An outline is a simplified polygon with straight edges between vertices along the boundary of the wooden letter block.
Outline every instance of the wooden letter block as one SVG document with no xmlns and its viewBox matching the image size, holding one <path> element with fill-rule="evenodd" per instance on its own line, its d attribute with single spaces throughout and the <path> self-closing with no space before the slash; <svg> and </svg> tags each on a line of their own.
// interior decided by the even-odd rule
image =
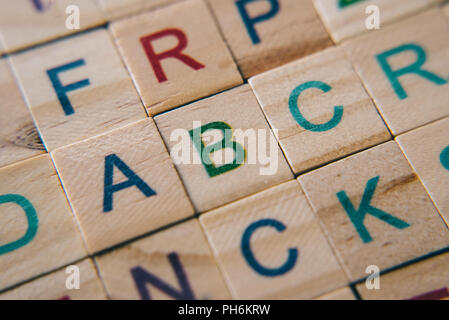
<svg viewBox="0 0 449 320">
<path fill-rule="evenodd" d="M 86 259 L 81 262 L 72 265 L 78 267 L 77 271 L 73 271 L 72 266 L 60 270 L 18 287 L 12 290 L 0 295 L 0 300 L 106 300 L 101 281 L 98 277 L 94 265 L 90 259 Z M 75 288 L 69 289 L 66 284 L 67 282 L 72 286 L 77 283 L 74 277 L 79 276 L 79 288 Z"/>
<path fill-rule="evenodd" d="M 114 20 L 140 12 L 150 10 L 170 4 L 180 0 L 122 0 L 97 0 L 100 6 L 104 12 L 106 17 L 109 21 Z"/>
<path fill-rule="evenodd" d="M 229 299 L 230 295 L 212 255 L 208 244 L 197 220 L 193 219 L 169 229 L 129 244 L 125 247 L 96 258 L 98 264 L 107 289 L 112 299 L 135 299 L 150 300 L 171 299 L 192 300 Z"/>
<path fill-rule="evenodd" d="M 379 276 L 380 289 L 376 290 L 369 290 L 364 282 L 357 285 L 357 289 L 363 299 L 370 300 L 374 299 L 379 300 L 405 300 L 449 300 L 449 252 L 441 255 L 425 260 L 419 262 L 383 275 Z"/>
<path fill-rule="evenodd" d="M 424 255 L 447 246 L 449 242 L 449 231 L 445 225 L 417 177 L 394 140 L 339 161 L 300 177 L 299 180 L 315 212 L 319 216 L 334 247 L 352 281 L 365 277 L 365 270 L 370 265 L 376 265 L 382 270 Z"/>
<path fill-rule="evenodd" d="M 30 113 L 22 97 L 18 87 L 10 71 L 6 60 L 0 59 L 0 97 L 2 97 L 0 105 L 0 167 L 44 153 L 44 148 L 38 134 Z"/>
<path fill-rule="evenodd" d="M 421 128 L 412 131 L 398 137 L 397 140 L 413 168 L 417 173 L 435 204 L 448 225 L 449 225 L 449 198 L 448 194 L 449 186 L 449 117 Z"/>
<path fill-rule="evenodd" d="M 193 210 L 154 123 L 152 119 L 146 119 L 117 130 L 56 150 L 52 155 L 70 202 L 81 225 L 90 252 L 95 252 L 193 215 Z"/>
<path fill-rule="evenodd" d="M 217 260 L 221 267 L 231 291 L 236 299 L 309 299 L 346 285 L 347 280 L 322 231 L 297 181 L 290 181 L 234 203 L 202 215 L 200 219 Z"/>
<path fill-rule="evenodd" d="M 361 84 L 360 80 L 339 48 L 332 48 L 268 72 L 250 79 L 251 84 L 266 116 L 277 137 L 290 165 L 296 174 L 391 139 L 390 135 L 374 105 Z"/>
<path fill-rule="evenodd" d="M 3 38 L 4 46 L 9 53 L 30 46 L 44 42 L 104 23 L 101 12 L 94 0 L 16 0 L 14 1 L 2 1 L 0 9 L 0 32 Z M 80 24 L 78 29 L 72 27 L 77 16 L 79 17 Z M 76 6 L 75 12 L 71 6 Z"/>
<path fill-rule="evenodd" d="M 0 289 L 6 288 L 82 258 L 87 254 L 82 241 L 80 233 L 49 155 L 45 154 L 0 169 L 0 223 L 2 227 L 0 233 Z"/>
<path fill-rule="evenodd" d="M 357 300 L 349 287 L 343 287 L 345 288 L 338 289 L 329 293 L 323 295 L 319 297 L 315 298 L 315 300 Z"/>
<path fill-rule="evenodd" d="M 343 46 L 369 92 L 372 96 L 381 114 L 394 135 L 398 135 L 407 131 L 439 119 L 449 115 L 449 86 L 448 82 L 449 68 L 449 38 L 445 36 L 449 33 L 449 25 L 439 9 L 433 9 L 373 33 L 345 42 Z"/>
<path fill-rule="evenodd" d="M 144 103 L 150 115 L 154 115 L 192 101 L 232 87 L 242 83 L 241 77 L 233 60 L 205 3 L 201 0 L 187 1 L 111 24 L 111 29 Z"/>
<path fill-rule="evenodd" d="M 375 32 L 379 29 L 392 22 L 417 12 L 428 7 L 433 0 L 333 0 L 313 0 L 317 10 L 333 39 L 336 43 L 359 34 L 367 32 Z M 378 29 L 375 21 L 378 17 L 379 21 Z M 378 9 L 374 8 L 375 5 Z"/>
<path fill-rule="evenodd" d="M 16 55 L 11 58 L 29 105 L 47 149 L 51 151 L 59 147 L 79 141 L 104 132 L 118 128 L 146 117 L 145 111 L 142 105 L 129 75 L 124 67 L 108 33 L 104 29 L 100 29 Z"/>
<path fill-rule="evenodd" d="M 241 71 L 244 77 L 247 78 L 333 45 L 313 6 L 311 0 L 264 0 L 260 1 L 246 0 L 208 0 Z"/>
<path fill-rule="evenodd" d="M 253 93 L 248 85 L 242 86 L 156 117 L 155 120 L 168 147 L 189 195 L 197 212 L 203 212 L 291 179 L 292 174 L 267 123 Z"/>
</svg>

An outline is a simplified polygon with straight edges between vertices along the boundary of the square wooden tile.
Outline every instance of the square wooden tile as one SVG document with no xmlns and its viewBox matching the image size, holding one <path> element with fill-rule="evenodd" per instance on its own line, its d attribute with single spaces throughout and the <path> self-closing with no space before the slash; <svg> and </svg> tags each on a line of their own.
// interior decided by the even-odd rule
<svg viewBox="0 0 449 320">
<path fill-rule="evenodd" d="M 218 23 L 244 77 L 247 78 L 320 50 L 333 45 L 310 0 L 246 1 L 224 0 L 208 0 L 217 19 Z"/>
<path fill-rule="evenodd" d="M 340 48 L 332 48 L 257 76 L 250 79 L 250 83 L 267 118 L 275 132 L 290 165 L 296 174 L 391 139 L 390 135 L 371 99 L 366 92 L 351 65 Z"/>
<path fill-rule="evenodd" d="M 292 174 L 275 138 L 268 125 L 253 93 L 247 84 L 215 96 L 158 116 L 155 119 L 157 125 L 174 161 L 190 197 L 197 212 L 203 212 L 291 179 Z"/>
<path fill-rule="evenodd" d="M 79 288 L 68 289 L 66 283 L 73 285 L 73 276 L 75 273 L 72 268 L 66 269 L 65 267 L 48 275 L 42 277 L 20 286 L 10 291 L 0 294 L 0 300 L 104 300 L 106 298 L 101 281 L 97 275 L 94 265 L 90 259 L 86 259 L 78 263 L 74 263 L 73 266 L 77 266 L 79 271 Z"/>
<path fill-rule="evenodd" d="M 372 19 L 374 11 L 366 9 L 370 6 L 376 6 L 379 10 L 379 28 L 381 29 L 386 25 L 424 9 L 428 8 L 434 0 L 336 0 L 313 0 L 316 9 L 323 21 L 333 40 L 338 43 L 346 39 L 362 33 L 375 32 L 379 29 L 374 28 Z M 370 28 L 367 27 L 367 23 Z"/>
<path fill-rule="evenodd" d="M 99 268 L 107 289 L 112 299 L 139 299 L 148 300 L 171 299 L 196 300 L 229 299 L 230 295 L 228 290 L 212 255 L 210 248 L 197 220 L 197 218 L 137 241 L 117 250 L 96 258 Z"/>
<path fill-rule="evenodd" d="M 341 287 L 347 283 L 346 277 L 331 249 L 297 181 L 290 181 L 234 203 L 202 215 L 199 220 L 203 226 L 210 244 L 235 299 L 306 299 L 313 298 L 331 290 Z"/>
<path fill-rule="evenodd" d="M 154 115 L 159 113 L 240 84 L 242 80 L 230 53 L 222 39 L 214 20 L 205 3 L 201 0 L 189 0 L 111 24 L 111 29 L 119 48 L 130 71 L 144 103 L 150 115 Z"/>
<path fill-rule="evenodd" d="M 0 290 L 70 263 L 84 257 L 87 253 L 82 241 L 80 232 L 68 203 L 49 155 L 45 154 L 0 169 L 0 225 L 2 226 L 0 234 Z"/>
<path fill-rule="evenodd" d="M 449 89 L 448 79 L 449 71 L 449 40 L 445 35 L 449 33 L 449 24 L 438 8 L 381 29 L 379 32 L 366 35 L 343 43 L 343 47 L 352 62 L 390 129 L 395 136 L 449 115 Z"/>
<path fill-rule="evenodd" d="M 392 300 L 403 300 L 407 299 L 426 300 L 449 300 L 449 252 L 408 266 L 380 276 L 379 280 L 380 290 L 368 290 L 364 282 L 357 285 L 357 289 L 363 299 L 369 300 L 373 299 Z"/>
<path fill-rule="evenodd" d="M 352 281 L 368 276 L 365 272 L 368 265 L 376 265 L 382 270 L 424 255 L 428 253 L 447 246 L 449 242 L 449 231 L 433 205 L 424 188 L 406 160 L 396 142 L 391 141 L 349 157 L 299 177 L 300 182 L 315 212 L 319 217 L 344 266 Z"/>
<path fill-rule="evenodd" d="M 317 300 L 357 300 L 349 287 L 344 287 L 328 293 L 314 299 Z"/>
<path fill-rule="evenodd" d="M 45 149 L 38 134 L 30 113 L 22 97 L 19 89 L 10 71 L 7 61 L 4 59 L 0 59 L 0 94 L 2 101 L 0 104 L 0 114 L 3 114 L 0 118 L 0 167 L 44 153 Z"/>
<path fill-rule="evenodd" d="M 47 149 L 51 151 L 59 147 L 73 143 L 110 130 L 118 128 L 146 117 L 145 111 L 128 73 L 123 65 L 111 39 L 105 29 L 93 31 L 13 56 L 12 61 L 34 117 Z"/>
<path fill-rule="evenodd" d="M 103 10 L 104 14 L 109 21 L 114 20 L 141 12 L 154 9 L 160 7 L 168 5 L 180 0 L 121 0 L 97 0 L 101 9 Z"/>
<path fill-rule="evenodd" d="M 402 135 L 396 139 L 410 163 L 418 175 L 445 221 L 449 226 L 449 199 L 447 190 L 449 190 L 449 118 L 446 118 Z"/>
<path fill-rule="evenodd" d="M 56 150 L 52 155 L 70 202 L 80 223 L 88 244 L 89 252 L 95 252 L 187 217 L 193 215 L 193 209 L 152 119 L 146 119 L 117 130 Z"/>
<path fill-rule="evenodd" d="M 8 52 L 11 52 L 44 42 L 102 24 L 104 19 L 100 10 L 94 0 L 19 0 L 11 1 L 3 0 L 0 4 L 0 32 L 2 35 L 5 48 Z M 66 8 L 72 5 L 79 7 L 80 29 L 69 29 L 66 25 L 67 19 L 72 24 L 72 11 L 67 15 Z"/>
</svg>

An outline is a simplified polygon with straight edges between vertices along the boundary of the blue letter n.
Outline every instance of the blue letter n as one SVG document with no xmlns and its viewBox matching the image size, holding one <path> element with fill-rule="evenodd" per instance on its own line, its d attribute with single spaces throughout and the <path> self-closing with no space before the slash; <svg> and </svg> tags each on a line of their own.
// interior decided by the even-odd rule
<svg viewBox="0 0 449 320">
<path fill-rule="evenodd" d="M 127 188 L 132 186 L 136 186 L 147 198 L 156 194 L 156 192 L 152 189 L 136 174 L 115 154 L 110 154 L 105 159 L 104 191 L 104 196 L 103 211 L 106 212 L 112 211 L 113 207 L 113 193 Z M 129 180 L 113 185 L 113 180 L 114 164 Z"/>
<path fill-rule="evenodd" d="M 370 205 L 374 193 L 380 176 L 376 176 L 368 181 L 365 190 L 358 210 L 356 211 L 345 191 L 341 191 L 336 194 L 341 204 L 348 214 L 350 219 L 365 244 L 373 240 L 365 226 L 363 222 L 367 213 L 393 226 L 398 229 L 404 229 L 410 226 L 407 222 L 401 220 L 381 210 Z"/>
</svg>

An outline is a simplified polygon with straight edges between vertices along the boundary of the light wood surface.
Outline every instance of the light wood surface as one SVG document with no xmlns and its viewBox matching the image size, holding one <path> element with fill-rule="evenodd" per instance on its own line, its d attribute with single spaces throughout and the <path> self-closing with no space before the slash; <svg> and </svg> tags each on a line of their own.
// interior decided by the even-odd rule
<svg viewBox="0 0 449 320">
<path fill-rule="evenodd" d="M 0 295 L 0 300 L 104 300 L 106 297 L 101 281 L 97 275 L 94 265 L 90 259 L 86 259 L 73 265 L 79 267 L 79 289 L 68 289 L 66 285 L 67 278 L 74 274 L 70 270 L 66 274 L 66 267 L 20 286 L 12 290 Z"/>
<path fill-rule="evenodd" d="M 100 25 L 105 22 L 102 14 L 95 1 L 91 0 L 44 0 L 40 1 L 18 0 L 12 1 L 2 0 L 0 12 L 0 32 L 2 35 L 5 49 L 9 52 L 11 52 L 67 35 L 78 32 L 85 29 Z M 80 30 L 75 29 L 71 30 L 66 27 L 66 20 L 69 15 L 66 12 L 66 8 L 71 5 L 78 6 L 80 13 Z M 41 4 L 36 6 L 35 2 Z"/>
<path fill-rule="evenodd" d="M 315 298 L 315 300 L 357 300 L 349 287 L 343 287 L 345 288 L 338 289 L 329 293 L 323 295 L 319 297 Z"/>
<path fill-rule="evenodd" d="M 366 276 L 365 270 L 370 265 L 376 265 L 382 270 L 424 255 L 447 246 L 449 242 L 449 231 L 438 213 L 419 180 L 395 142 L 391 141 L 334 163 L 299 177 L 300 182 L 315 212 L 320 218 L 351 280 L 355 281 Z M 365 237 L 361 226 L 352 222 L 349 214 L 352 210 L 346 211 L 343 204 L 347 207 L 353 204 L 355 220 L 360 219 L 371 239 Z M 383 219 L 373 215 L 371 207 L 382 211 L 378 213 Z M 366 197 L 365 204 L 360 211 L 362 197 Z M 343 193 L 350 203 L 346 202 Z M 403 222 L 396 224 L 397 219 Z"/>
<path fill-rule="evenodd" d="M 12 75 L 7 62 L 5 59 L 0 59 L 0 95 L 2 98 L 0 105 L 0 112 L 2 115 L 0 118 L 0 167 L 44 153 L 45 149 L 41 141 L 29 111 L 22 97 L 19 89 Z"/>
<path fill-rule="evenodd" d="M 296 174 L 305 171 L 355 152 L 386 141 L 391 137 L 377 110 L 345 56 L 340 48 L 332 48 L 257 76 L 250 79 L 250 83 L 272 128 L 276 130 L 277 137 L 290 165 Z M 328 86 L 329 91 L 325 92 L 316 85 L 302 91 L 295 100 L 294 95 L 295 89 L 318 81 L 323 85 Z M 310 128 L 301 123 L 306 121 L 314 127 Z M 291 108 L 298 114 L 292 113 Z M 336 110 L 340 107 L 341 112 Z"/>
<path fill-rule="evenodd" d="M 155 277 L 175 290 L 186 299 L 187 297 L 201 300 L 230 299 L 229 292 L 215 262 L 203 233 L 197 220 L 193 219 L 169 229 L 137 241 L 103 256 L 96 258 L 102 276 L 105 282 L 108 291 L 113 299 L 142 299 L 143 297 L 136 288 L 136 283 L 130 270 L 140 267 L 142 271 Z M 141 282 L 145 288 L 147 297 L 156 300 L 177 298 L 149 283 Z M 187 281 L 187 285 L 182 286 L 174 268 L 179 263 L 181 267 L 182 279 Z M 176 264 L 171 263 L 169 256 L 176 254 Z"/>
<path fill-rule="evenodd" d="M 291 179 L 292 174 L 284 157 L 267 123 L 252 91 L 248 85 L 244 85 L 213 97 L 203 100 L 156 117 L 155 120 L 165 142 L 172 154 L 172 159 L 178 155 L 180 140 L 173 133 L 177 130 L 184 130 L 187 137 L 185 154 L 190 153 L 190 163 L 178 163 L 176 166 L 197 212 L 203 212 Z M 246 156 L 245 161 L 238 167 L 215 176 L 210 176 L 201 161 L 200 154 L 190 138 L 188 131 L 199 127 L 199 123 L 203 126 L 216 122 L 223 123 L 232 129 L 232 138 L 226 140 L 231 145 L 231 140 L 244 147 Z M 204 132 L 201 136 L 205 145 L 212 145 L 223 139 L 223 133 L 217 130 L 210 130 L 210 132 Z M 248 130 L 253 130 L 255 140 L 243 139 L 237 141 L 236 130 L 244 133 Z M 223 161 L 214 165 L 218 168 L 233 161 L 226 161 L 226 151 L 233 151 L 229 148 L 224 148 Z M 264 159 L 258 157 L 260 153 L 271 156 L 271 162 L 263 163 Z"/>
<path fill-rule="evenodd" d="M 299 58 L 333 45 L 312 4 L 311 0 L 279 0 L 279 10 L 275 16 L 255 24 L 248 30 L 234 0 L 207 0 L 217 18 L 218 23 L 244 77 L 247 78 Z M 271 9 L 269 1 L 254 1 L 244 6 L 250 20 L 266 15 Z M 260 42 L 254 43 L 248 31 L 254 29 Z"/>
<path fill-rule="evenodd" d="M 347 280 L 322 231 L 319 224 L 297 182 L 290 181 L 234 203 L 202 215 L 200 219 L 215 255 L 235 298 L 240 299 L 309 299 L 345 285 Z M 284 230 L 277 230 L 272 226 L 268 225 L 260 227 L 253 232 L 250 241 L 250 249 L 255 258 L 264 268 L 275 269 L 285 264 L 291 256 L 291 250 L 296 250 L 296 259 L 289 269 L 276 275 L 268 276 L 255 271 L 244 257 L 241 243 L 247 228 L 262 220 L 273 220 L 283 225 Z"/>
<path fill-rule="evenodd" d="M 31 111 L 46 146 L 47 150 L 52 150 L 128 124 L 137 121 L 146 117 L 145 111 L 128 73 L 123 65 L 111 39 L 106 30 L 99 29 L 25 52 L 11 57 L 11 59 L 28 102 Z M 68 65 L 70 66 L 56 74 L 62 86 L 67 86 L 81 82 L 87 79 L 89 84 L 65 93 L 70 102 L 73 113 L 67 114 L 47 70 Z M 69 65 L 78 61 L 80 65 Z"/>
<path fill-rule="evenodd" d="M 449 23 L 438 9 L 432 9 L 422 14 L 412 17 L 393 25 L 383 28 L 378 32 L 366 35 L 343 43 L 343 47 L 372 97 L 386 122 L 393 134 L 397 135 L 449 115 L 449 106 L 446 102 L 449 98 L 449 85 L 447 81 L 449 73 L 449 40 L 445 35 L 449 33 Z M 393 82 L 389 80 L 386 73 L 381 66 L 380 61 L 384 61 L 395 75 L 405 70 L 406 74 L 392 78 L 398 80 Z M 407 74 L 407 68 L 411 68 L 416 71 L 420 65 L 419 70 L 430 72 L 433 76 L 426 74 L 427 77 L 432 77 L 432 81 L 420 74 L 412 72 Z M 444 84 L 434 83 L 436 75 Z M 390 50 L 402 50 L 403 51 L 389 54 Z M 400 92 L 401 87 L 405 92 Z M 381 56 L 381 60 L 375 58 Z"/>
<path fill-rule="evenodd" d="M 111 24 L 111 29 L 125 62 L 129 69 L 145 105 L 152 116 L 159 113 L 240 84 L 242 80 L 230 53 L 222 39 L 212 16 L 203 0 L 191 0 L 182 2 L 163 8 Z M 183 50 L 177 50 L 179 56 L 150 60 L 143 43 L 157 56 L 175 50 L 180 46 Z M 152 62 L 157 63 L 160 67 L 155 68 Z M 182 40 L 186 42 L 183 47 Z"/>
<path fill-rule="evenodd" d="M 0 200 L 0 222 L 2 226 L 0 234 L 0 290 L 13 285 L 70 263 L 84 257 L 87 253 L 82 241 L 80 232 L 68 203 L 49 155 L 38 156 L 0 169 Z M 21 245 L 16 243 L 22 239 Z"/>
<path fill-rule="evenodd" d="M 89 251 L 94 252 L 98 251 L 187 217 L 193 214 L 193 209 L 154 124 L 152 120 L 148 118 L 120 129 L 56 150 L 52 155 L 71 204 L 80 223 L 88 244 Z M 122 162 L 149 188 L 155 193 L 152 194 L 135 185 L 131 185 L 120 190 L 113 192 L 109 207 L 105 204 L 106 158 L 114 154 Z M 125 176 L 126 169 L 119 168 L 117 162 L 113 163 L 112 185 L 118 185 L 131 181 L 129 175 Z"/>
<path fill-rule="evenodd" d="M 134 0 L 97 0 L 101 9 L 103 10 L 105 16 L 109 21 L 114 20 L 131 15 L 148 10 L 152 10 L 181 0 Z"/>
</svg>

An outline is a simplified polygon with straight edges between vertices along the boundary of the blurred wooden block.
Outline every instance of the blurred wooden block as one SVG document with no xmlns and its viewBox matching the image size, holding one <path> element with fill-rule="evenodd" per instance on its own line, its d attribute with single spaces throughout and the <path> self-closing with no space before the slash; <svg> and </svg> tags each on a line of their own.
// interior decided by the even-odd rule
<svg viewBox="0 0 449 320">
<path fill-rule="evenodd" d="M 124 67 L 107 31 L 100 29 L 16 55 L 11 58 L 32 112 L 47 149 L 51 151 L 59 147 L 73 143 L 110 130 L 118 128 L 147 117 L 129 75 Z"/>
<path fill-rule="evenodd" d="M 234 56 L 244 77 L 248 78 L 252 76 L 333 45 L 313 6 L 311 0 L 280 0 L 260 1 L 208 0 Z"/>
<path fill-rule="evenodd" d="M 449 17 L 449 4 L 448 4 L 444 6 L 443 9 L 444 14 L 448 17 Z"/>
<path fill-rule="evenodd" d="M 132 243 L 123 248 L 118 249 L 96 259 L 108 291 L 113 299 L 150 299 L 154 300 L 165 299 L 201 300 L 220 299 L 229 299 L 230 295 L 212 255 L 209 247 L 197 220 L 194 219 Z"/>
<path fill-rule="evenodd" d="M 380 290 L 368 290 L 364 282 L 357 285 L 357 289 L 363 299 L 369 300 L 373 299 L 392 300 L 404 299 L 423 300 L 449 300 L 449 252 L 441 255 L 422 261 L 380 276 Z"/>
<path fill-rule="evenodd" d="M 114 131 L 56 150 L 52 155 L 71 204 L 80 223 L 90 252 L 95 252 L 193 215 L 193 210 L 154 123 L 151 119 L 146 119 Z"/>
<path fill-rule="evenodd" d="M 82 258 L 87 254 L 82 242 L 80 233 L 49 155 L 45 154 L 0 169 L 0 223 L 2 227 L 0 233 L 0 289 L 6 288 Z"/>
<path fill-rule="evenodd" d="M 292 178 L 292 174 L 266 121 L 253 93 L 247 84 L 212 97 L 161 115 L 155 118 L 156 123 L 169 150 L 195 208 L 197 212 L 203 212 L 288 180 Z"/>
<path fill-rule="evenodd" d="M 147 109 L 151 116 L 159 113 L 240 84 L 242 80 L 230 53 L 221 37 L 213 18 L 206 5 L 202 0 L 183 1 L 183 2 L 152 12 L 147 13 L 111 24 L 111 30 Z"/>
<path fill-rule="evenodd" d="M 106 17 L 109 21 L 114 20 L 140 12 L 150 10 L 170 4 L 180 0 L 150 0 L 152 1 L 144 0 L 97 0 Z"/>
<path fill-rule="evenodd" d="M 376 108 L 340 48 L 332 48 L 268 72 L 250 79 L 251 84 L 267 118 L 275 132 L 288 161 L 296 174 L 391 139 L 389 132 L 378 113 Z"/>
<path fill-rule="evenodd" d="M 347 280 L 322 231 L 317 220 L 308 204 L 307 200 L 296 181 L 290 181 L 201 216 L 200 219 L 215 256 L 236 299 L 309 299 L 345 285 Z"/>
<path fill-rule="evenodd" d="M 385 25 L 415 13 L 428 7 L 435 0 L 396 0 L 394 1 L 388 0 L 313 0 L 315 6 L 334 42 L 338 43 L 346 39 L 362 33 L 374 32 L 378 29 L 368 29 L 366 23 L 372 21 L 370 17 L 374 15 L 372 10 L 367 11 L 369 6 L 377 6 L 379 9 L 380 26 L 381 30 Z"/>
<path fill-rule="evenodd" d="M 420 182 L 395 142 L 391 141 L 301 176 L 299 180 L 315 212 L 321 220 L 342 262 L 352 282 L 366 276 L 365 270 L 370 265 L 376 265 L 382 270 L 424 255 L 447 246 L 449 242 L 449 232 Z"/>
<path fill-rule="evenodd" d="M 105 23 L 100 10 L 97 6 L 94 0 L 16 0 L 14 1 L 2 1 L 0 5 L 0 33 L 2 34 L 5 48 L 8 52 L 11 52 L 61 37 Z M 69 29 L 66 25 L 66 21 L 72 22 L 72 15 L 73 11 L 66 12 L 67 7 L 74 5 L 79 7 L 80 29 Z"/>
<path fill-rule="evenodd" d="M 0 105 L 0 114 L 3 114 L 0 118 L 0 167 L 44 153 L 45 151 L 32 119 L 31 115 L 22 97 L 18 87 L 11 73 L 6 60 L 0 59 L 0 95 L 2 98 Z"/>
<path fill-rule="evenodd" d="M 88 300 L 102 300 L 106 299 L 103 289 L 101 281 L 98 277 L 94 265 L 90 259 L 86 259 L 81 262 L 73 264 L 79 268 L 79 289 L 68 289 L 66 283 L 73 284 L 72 279 L 73 271 L 65 268 L 20 286 L 10 291 L 0 294 L 0 300 Z"/>
<path fill-rule="evenodd" d="M 338 289 L 329 293 L 323 295 L 319 297 L 315 298 L 315 300 L 357 300 L 349 287 L 343 287 L 345 288 Z"/>
<path fill-rule="evenodd" d="M 449 117 L 421 128 L 412 131 L 398 137 L 397 140 L 405 155 L 423 183 L 433 201 L 448 225 L 449 225 L 449 199 L 448 195 L 449 185 Z"/>
<path fill-rule="evenodd" d="M 394 135 L 398 135 L 407 131 L 439 119 L 449 115 L 449 86 L 448 82 L 449 68 L 449 39 L 444 35 L 449 34 L 449 24 L 438 9 L 433 9 L 378 31 L 343 43 L 343 47 L 360 75 L 367 89 L 372 96 L 380 112 Z"/>
</svg>

